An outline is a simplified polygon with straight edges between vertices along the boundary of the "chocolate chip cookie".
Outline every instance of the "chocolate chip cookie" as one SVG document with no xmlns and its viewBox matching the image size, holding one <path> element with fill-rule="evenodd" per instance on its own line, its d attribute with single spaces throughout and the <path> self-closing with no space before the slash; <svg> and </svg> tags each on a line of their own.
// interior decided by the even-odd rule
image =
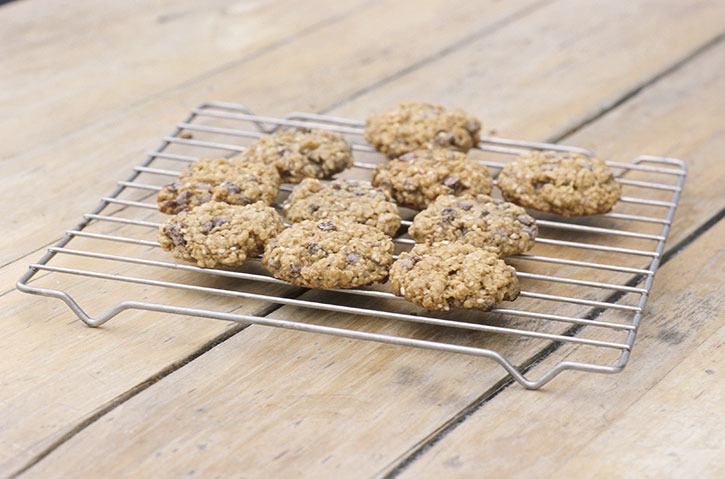
<svg viewBox="0 0 725 479">
<path fill-rule="evenodd" d="M 387 111 L 369 116 L 365 132 L 365 139 L 379 151 L 393 158 L 418 149 L 429 147 L 441 147 L 465 152 L 477 145 L 480 139 L 481 122 L 476 118 L 460 110 L 448 111 L 443 106 L 416 102 L 404 102 Z"/>
<path fill-rule="evenodd" d="M 575 153 L 551 151 L 533 151 L 504 166 L 498 177 L 498 185 L 507 200 L 525 207 L 566 216 L 575 216 L 601 214 L 610 211 L 621 196 L 621 186 L 614 177 L 612 171 L 602 160 Z"/>
<path fill-rule="evenodd" d="M 534 218 L 528 215 L 524 209 L 511 203 L 484 195 L 458 197 L 447 195 L 438 198 L 431 205 L 416 216 L 408 231 L 411 237 L 418 242 L 432 242 L 460 240 L 478 247 L 491 247 L 497 249 L 502 256 L 508 256 L 525 252 L 532 248 L 538 230 Z"/>
<path fill-rule="evenodd" d="M 394 246 L 392 240 L 378 229 L 362 224 L 329 219 L 321 221 L 304 221 L 295 224 L 284 231 L 267 245 L 263 258 L 263 264 L 276 277 L 300 286 L 315 288 L 351 288 L 386 280 L 389 268 L 393 261 Z"/>
<path fill-rule="evenodd" d="M 194 262 L 200 266 L 211 268 L 222 266 L 231 267 L 239 266 L 250 256 L 261 254 L 266 243 L 284 229 L 281 219 L 274 209 L 262 202 L 245 205 L 232 205 L 222 202 L 210 201 L 190 210 L 182 212 L 172 217 L 160 228 L 159 241 L 163 249 L 170 252 L 178 259 Z"/>
<path fill-rule="evenodd" d="M 314 220 L 335 219 L 365 224 L 377 228 L 392 237 L 398 229 L 401 222 L 397 206 L 391 202 L 389 195 L 383 190 L 373 187 L 370 182 L 357 180 L 335 180 L 329 183 L 324 183 L 314 179 L 304 179 L 293 191 L 284 205 L 284 211 L 288 220 L 292 222 L 299 222 L 305 220 Z"/>
<path fill-rule="evenodd" d="M 353 156 L 350 146 L 339 133 L 324 130 L 303 128 L 282 130 L 272 135 L 265 135 L 250 145 L 242 154 L 242 158 L 274 165 L 285 183 L 298 183 L 306 178 L 327 179 L 353 165 Z"/>
<path fill-rule="evenodd" d="M 376 168 L 373 175 L 373 185 L 387 191 L 399 205 L 415 209 L 423 209 L 440 195 L 489 194 L 492 188 L 492 181 L 486 167 L 469 159 L 464 153 L 441 149 L 419 150 L 409 153 Z"/>
<path fill-rule="evenodd" d="M 515 269 L 499 258 L 496 250 L 477 247 L 461 241 L 449 242 L 448 241 L 430 244 L 418 244 L 409 252 L 402 253 L 390 270 L 390 283 L 393 293 L 429 310 L 448 310 L 455 308 L 490 310 L 499 302 L 505 300 L 512 301 L 518 297 L 520 291 Z"/>
<path fill-rule="evenodd" d="M 262 201 L 271 205 L 277 197 L 280 183 L 280 176 L 274 167 L 266 164 L 224 159 L 205 159 L 189 165 L 181 173 L 178 180 L 163 187 L 157 195 L 157 203 L 160 211 L 169 214 L 175 214 L 192 208 L 209 201 L 218 201 L 238 205 L 244 205 Z"/>
</svg>

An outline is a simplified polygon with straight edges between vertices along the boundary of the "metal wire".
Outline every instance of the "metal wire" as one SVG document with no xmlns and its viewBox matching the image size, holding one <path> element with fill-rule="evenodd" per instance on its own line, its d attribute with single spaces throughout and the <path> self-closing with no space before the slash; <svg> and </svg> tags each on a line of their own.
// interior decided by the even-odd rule
<svg viewBox="0 0 725 479">
<path fill-rule="evenodd" d="M 454 320 L 424 311 L 404 312 L 399 309 L 409 303 L 387 291 L 373 288 L 334 289 L 321 300 L 309 301 L 300 288 L 293 296 L 245 290 L 256 283 L 289 285 L 267 274 L 206 268 L 147 257 L 159 251 L 156 232 L 164 218 L 149 200 L 169 179 L 178 175 L 180 170 L 167 165 L 198 161 L 200 150 L 210 150 L 226 156 L 243 152 L 249 142 L 280 127 L 300 127 L 325 129 L 347 135 L 355 154 L 375 152 L 362 138 L 365 122 L 313 113 L 294 112 L 283 118 L 256 115 L 241 105 L 223 102 L 209 102 L 196 107 L 126 179 L 117 182 L 117 188 L 107 196 L 37 262 L 17 281 L 20 291 L 59 298 L 88 326 L 100 326 L 124 310 L 136 309 L 255 324 L 478 356 L 495 360 L 525 388 L 537 389 L 566 369 L 605 373 L 618 372 L 626 365 L 687 173 L 684 162 L 676 159 L 642 155 L 631 162 L 608 161 L 609 166 L 623 173 L 616 178 L 628 190 L 615 211 L 588 220 L 607 222 L 607 226 L 584 224 L 557 217 L 536 218 L 542 234 L 536 245 L 556 246 L 557 256 L 545 256 L 535 251 L 507 259 L 516 264 L 523 287 L 520 300 L 485 313 L 471 312 L 466 321 Z M 535 380 L 527 378 L 505 355 L 491 349 L 461 345 L 445 340 L 425 340 L 391 334 L 370 333 L 359 329 L 332 327 L 305 321 L 295 321 L 132 300 L 122 302 L 94 318 L 90 316 L 67 291 L 35 286 L 36 274 L 41 271 L 66 277 L 72 276 L 143 285 L 161 290 L 173 289 L 220 296 L 247 299 L 288 306 L 428 325 L 438 328 L 494 334 L 619 351 L 617 361 L 608 364 L 562 361 Z M 478 149 L 502 159 L 480 161 L 495 172 L 515 155 L 533 149 L 549 149 L 593 155 L 592 151 L 572 146 L 490 137 L 483 137 Z M 605 339 L 551 332 L 554 323 L 586 326 L 613 336 Z M 190 277 L 216 276 L 238 281 L 231 286 L 210 287 L 188 283 Z M 143 276 L 134 276 L 103 271 L 104 265 L 134 264 Z M 90 261 L 88 269 L 49 264 L 58 258 L 82 257 Z M 131 234 L 88 230 L 89 226 L 107 224 L 141 229 Z M 597 256 L 595 261 L 566 258 L 569 249 L 590 251 Z M 188 273 L 173 281 L 154 278 L 162 269 Z M 128 244 L 126 254 L 107 253 L 99 248 L 116 243 Z M 355 296 L 367 297 L 374 305 L 366 307 L 342 304 Z M 363 172 L 373 170 L 378 164 L 357 159 L 353 167 Z M 552 294 L 547 288 L 554 283 L 567 287 L 568 295 Z M 599 319 L 596 311 L 618 311 L 615 321 Z M 544 236 L 549 230 L 576 236 L 565 240 Z M 597 271 L 609 280 L 581 279 L 582 274 Z M 655 212 L 646 215 L 621 210 L 628 207 L 647 208 Z M 394 239 L 400 248 L 411 247 L 413 240 L 399 236 Z M 556 265 L 558 273 L 526 270 L 532 264 L 540 270 Z M 76 238 L 84 238 L 80 247 L 67 247 Z M 563 304 L 575 309 L 570 314 L 560 314 Z M 635 179 L 622 176 L 634 172 L 641 176 Z M 609 292 L 603 299 L 596 291 Z M 402 233 L 411 221 L 403 221 Z M 283 185 L 284 192 L 291 189 L 290 185 Z M 511 320 L 518 317 L 515 328 Z"/>
</svg>

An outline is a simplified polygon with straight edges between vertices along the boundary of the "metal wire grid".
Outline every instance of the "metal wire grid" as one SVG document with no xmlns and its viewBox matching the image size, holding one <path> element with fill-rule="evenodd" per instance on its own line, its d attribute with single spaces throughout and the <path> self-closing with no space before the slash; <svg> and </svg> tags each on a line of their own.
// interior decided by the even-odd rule
<svg viewBox="0 0 725 479">
<path fill-rule="evenodd" d="M 572 248 L 606 253 L 616 258 L 646 258 L 646 267 L 625 266 L 623 261 L 599 262 L 531 254 L 514 257 L 523 266 L 517 266 L 519 279 L 546 286 L 556 283 L 579 293 L 579 287 L 611 292 L 604 300 L 587 299 L 583 295 L 559 295 L 523 288 L 520 297 L 552 303 L 554 312 L 564 304 L 586 307 L 586 311 L 570 315 L 519 307 L 520 299 L 509 307 L 499 307 L 488 313 L 472 313 L 464 320 L 432 315 L 427 312 L 400 312 L 388 305 L 405 301 L 385 290 L 370 288 L 331 290 L 346 295 L 364 296 L 378 301 L 371 307 L 341 305 L 331 301 L 313 301 L 299 295 L 292 297 L 153 279 L 159 268 L 274 284 L 288 284 L 268 275 L 251 272 L 221 270 L 135 256 L 124 256 L 68 246 L 76 238 L 86 238 L 95 242 L 119 242 L 148 247 L 158 247 L 155 237 L 159 223 L 136 217 L 124 217 L 119 212 L 146 214 L 156 209 L 156 203 L 122 198 L 123 192 L 144 192 L 151 201 L 161 185 L 138 181 L 144 176 L 163 179 L 162 184 L 177 176 L 180 169 L 157 168 L 153 164 L 162 160 L 183 165 L 197 160 L 199 156 L 170 152 L 171 147 L 211 150 L 230 156 L 245 150 L 244 143 L 281 127 L 321 128 L 342 133 L 350 138 L 356 157 L 354 168 L 361 171 L 374 169 L 376 163 L 360 161 L 359 155 L 375 155 L 374 149 L 362 141 L 364 122 L 320 114 L 293 113 L 281 118 L 255 115 L 242 105 L 210 101 L 199 106 L 164 139 L 158 148 L 89 213 L 20 278 L 16 287 L 24 292 L 58 298 L 64 301 L 85 324 L 92 327 L 100 326 L 124 310 L 135 309 L 262 325 L 479 356 L 495 360 L 518 382 L 528 389 L 538 389 L 565 369 L 604 373 L 620 372 L 627 363 L 686 175 L 686 165 L 681 160 L 642 155 L 631 163 L 607 162 L 618 174 L 619 183 L 638 192 L 638 196 L 623 196 L 619 204 L 644 206 L 658 211 L 660 215 L 645 215 L 617 212 L 600 215 L 596 220 L 625 225 L 643 225 L 660 228 L 658 234 L 582 224 L 561 218 L 537 219 L 540 228 L 562 233 L 610 238 L 625 238 L 648 242 L 649 248 L 628 248 L 606 244 L 541 237 L 535 242 L 562 250 Z M 535 380 L 530 379 L 505 355 L 493 349 L 457 344 L 450 341 L 423 339 L 291 320 L 132 300 L 121 302 L 95 318 L 88 315 L 68 292 L 31 285 L 31 279 L 40 271 L 72 275 L 244 299 L 259 300 L 270 303 L 410 322 L 451 329 L 507 335 L 618 351 L 616 360 L 608 363 L 561 361 Z M 481 152 L 507 158 L 530 149 L 549 149 L 592 154 L 587 150 L 563 145 L 484 137 L 478 147 Z M 58 255 L 82 257 L 94 260 L 128 263 L 145 267 L 143 276 L 128 276 L 87 269 L 50 265 Z M 527 272 L 526 264 L 612 272 L 618 279 L 612 282 L 592 281 L 575 277 Z M 550 322 L 614 331 L 626 335 L 625 339 L 613 340 L 582 337 L 571 332 L 555 333 L 541 330 Z M 118 223 L 146 228 L 148 239 L 84 231 L 93 223 Z M 612 310 L 627 316 L 624 321 L 604 321 L 595 314 Z M 531 320 L 539 330 L 515 327 L 506 322 L 506 318 Z M 674 181 L 667 182 L 623 178 L 630 172 Z M 395 240 L 401 248 L 408 248 L 414 241 L 398 235 Z M 642 192 L 656 192 L 670 196 L 665 200 L 647 198 Z M 495 172 L 504 164 L 500 161 L 480 160 Z M 621 299 L 629 294 L 638 297 L 635 304 L 625 304 Z M 490 315 L 505 318 L 498 325 L 491 324 Z M 214 135 L 214 140 L 195 139 L 192 135 Z M 289 192 L 289 184 L 281 188 Z M 404 228 L 411 222 L 403 221 Z"/>
</svg>

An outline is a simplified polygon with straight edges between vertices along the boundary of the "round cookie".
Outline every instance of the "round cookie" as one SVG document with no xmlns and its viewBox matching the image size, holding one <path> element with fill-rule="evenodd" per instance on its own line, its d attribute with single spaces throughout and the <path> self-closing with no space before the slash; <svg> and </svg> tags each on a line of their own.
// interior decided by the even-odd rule
<svg viewBox="0 0 725 479">
<path fill-rule="evenodd" d="M 181 173 L 178 180 L 163 187 L 157 195 L 157 203 L 160 211 L 169 214 L 175 214 L 192 208 L 209 201 L 217 201 L 239 205 L 251 204 L 260 201 L 270 204 L 274 202 L 278 193 L 280 181 L 279 174 L 273 166 L 263 164 L 224 159 L 204 159 L 189 165 Z"/>
<path fill-rule="evenodd" d="M 376 168 L 373 175 L 373 185 L 387 191 L 399 205 L 415 209 L 423 209 L 440 195 L 490 194 L 492 187 L 492 180 L 485 166 L 471 160 L 463 153 L 440 149 L 420 150 L 409 153 Z"/>
<path fill-rule="evenodd" d="M 511 203 L 489 197 L 485 195 L 458 197 L 446 195 L 437 198 L 434 202 L 416 216 L 408 231 L 411 237 L 418 242 L 433 242 L 461 240 L 477 247 L 489 247 L 497 249 L 502 256 L 509 256 L 525 252 L 532 248 L 538 231 L 534 218 L 528 215 L 524 209 Z"/>
<path fill-rule="evenodd" d="M 339 133 L 324 130 L 300 128 L 282 130 L 272 135 L 265 135 L 249 145 L 242 155 L 246 159 L 274 165 L 277 169 L 284 183 L 298 183 L 306 178 L 327 179 L 353 165 L 352 151 L 349 145 Z"/>
<path fill-rule="evenodd" d="M 293 191 L 284 205 L 284 211 L 287 219 L 293 222 L 299 222 L 305 220 L 315 220 L 334 219 L 364 224 L 374 227 L 391 236 L 395 234 L 399 227 L 401 222 L 397 206 L 391 202 L 387 193 L 380 189 L 373 187 L 368 181 L 352 180 L 335 180 L 329 183 L 323 183 L 315 179 L 304 179 Z"/>
<path fill-rule="evenodd" d="M 520 291 L 515 269 L 499 258 L 496 250 L 478 247 L 460 241 L 415 245 L 411 251 L 402 253 L 390 270 L 390 283 L 393 293 L 429 310 L 448 310 L 455 308 L 490 310 L 499 302 L 505 300 L 512 301 L 518 297 Z"/>
<path fill-rule="evenodd" d="M 390 157 L 394 158 L 409 152 L 426 147 L 441 147 L 465 152 L 477 145 L 480 139 L 481 121 L 461 110 L 447 111 L 444 106 L 415 102 L 404 102 L 383 113 L 371 115 L 368 119 L 365 131 L 365 139 L 378 150 Z"/>
<path fill-rule="evenodd" d="M 334 220 L 305 221 L 292 225 L 267 245 L 263 258 L 263 264 L 275 277 L 299 286 L 315 288 L 351 288 L 386 280 L 389 268 L 393 261 L 394 246 L 392 240 L 378 229 L 365 225 Z"/>
<path fill-rule="evenodd" d="M 498 185 L 507 200 L 525 207 L 566 216 L 575 216 L 601 214 L 610 211 L 621 196 L 621 186 L 614 177 L 612 171 L 602 160 L 575 153 L 551 151 L 532 151 L 505 165 L 498 177 Z"/>
<path fill-rule="evenodd" d="M 281 219 L 274 209 L 261 202 L 245 205 L 230 205 L 226 203 L 212 201 L 175 215 L 160 227 L 159 241 L 163 249 L 172 253 L 176 258 L 197 263 L 199 266 L 211 268 L 222 266 L 233 267 L 241 265 L 247 257 L 260 254 L 268 241 L 285 229 Z"/>
</svg>

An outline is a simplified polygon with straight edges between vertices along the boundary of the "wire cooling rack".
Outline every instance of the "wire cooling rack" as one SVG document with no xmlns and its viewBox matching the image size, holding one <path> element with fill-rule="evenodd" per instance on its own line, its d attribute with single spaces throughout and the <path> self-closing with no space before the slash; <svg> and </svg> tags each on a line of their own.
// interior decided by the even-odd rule
<svg viewBox="0 0 725 479">
<path fill-rule="evenodd" d="M 531 253 L 506 259 L 516 266 L 522 289 L 519 299 L 488 312 L 467 311 L 439 314 L 424 311 L 391 294 L 385 286 L 327 291 L 298 289 L 272 277 L 253 262 L 242 270 L 206 269 L 176 262 L 160 249 L 155 236 L 164 216 L 157 211 L 154 194 L 187 164 L 203 157 L 233 156 L 244 150 L 247 143 L 280 127 L 320 128 L 342 133 L 352 144 L 356 162 L 342 177 L 370 178 L 370 170 L 385 159 L 362 140 L 364 122 L 325 115 L 296 112 L 280 118 L 255 115 L 242 105 L 212 101 L 196 108 L 141 164 L 71 230 L 19 279 L 17 286 L 20 291 L 62 299 L 87 326 L 98 327 L 125 310 L 145 310 L 297 330 L 483 357 L 495 360 L 522 386 L 536 390 L 566 369 L 604 373 L 618 373 L 627 364 L 686 176 L 686 166 L 681 160 L 643 155 L 630 162 L 608 162 L 624 189 L 624 195 L 612 213 L 574 220 L 534 213 L 541 232 Z M 504 163 L 529 149 L 549 149 L 593 154 L 585 149 L 563 145 L 485 137 L 471 156 L 489 167 L 494 177 Z M 588 351 L 587 360 L 566 359 L 554 365 L 535 380 L 525 376 L 535 352 L 562 346 Z M 100 303 L 111 282 L 124 283 L 129 297 L 92 317 L 79 303 L 78 297 L 89 291 L 91 307 Z M 398 250 L 408 249 L 413 242 L 404 232 L 415 212 L 401 210 L 405 218 L 401 232 L 395 239 Z M 263 304 L 252 315 L 234 312 L 244 301 Z M 280 203 L 292 187 L 283 184 Z M 226 299 L 224 303 L 209 301 L 213 296 Z"/>
</svg>

